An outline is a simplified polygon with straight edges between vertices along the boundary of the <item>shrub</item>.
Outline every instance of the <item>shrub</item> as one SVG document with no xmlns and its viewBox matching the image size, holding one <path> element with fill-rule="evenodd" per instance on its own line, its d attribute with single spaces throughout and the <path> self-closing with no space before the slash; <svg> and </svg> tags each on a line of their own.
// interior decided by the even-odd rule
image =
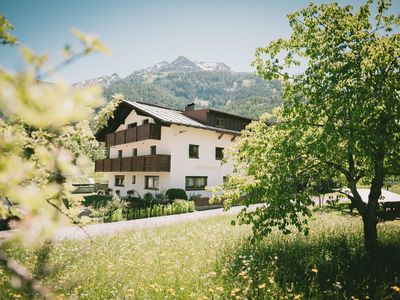
<svg viewBox="0 0 400 300">
<path fill-rule="evenodd" d="M 166 191 L 165 196 L 171 201 L 173 201 L 177 199 L 181 199 L 186 200 L 188 199 L 187 196 L 186 192 L 182 189 L 178 188 L 171 188 Z"/>
<path fill-rule="evenodd" d="M 111 202 L 110 200 L 104 208 L 105 211 L 104 216 L 104 221 L 107 222 L 111 222 L 120 221 L 124 219 L 123 216 L 124 209 L 126 208 L 126 203 L 123 202 L 118 196 L 114 195 Z"/>
<path fill-rule="evenodd" d="M 123 213 L 123 209 L 121 208 L 119 208 L 111 212 L 110 218 L 110 222 L 116 222 L 124 220 Z"/>
<path fill-rule="evenodd" d="M 173 204 L 159 205 L 161 204 L 154 205 L 150 207 L 142 208 L 134 208 L 130 207 L 125 209 L 125 214 L 127 219 L 130 220 L 144 218 L 162 216 L 174 214 L 178 214 L 195 211 L 195 206 L 193 201 L 188 201 L 180 199 L 175 200 Z M 120 221 L 122 217 L 119 210 L 121 208 L 123 212 L 123 207 L 115 209 L 108 220 L 112 222 L 113 221 Z"/>
<path fill-rule="evenodd" d="M 173 203 L 172 204 L 172 212 L 178 214 L 188 212 L 187 200 L 178 199 L 176 201 L 175 199 Z"/>
<path fill-rule="evenodd" d="M 166 204 L 170 201 L 169 200 L 166 195 L 167 194 L 161 193 L 156 193 L 154 196 L 155 200 L 155 204 Z"/>
<path fill-rule="evenodd" d="M 188 206 L 188 212 L 194 212 L 195 210 L 195 206 L 194 201 L 189 201 L 187 202 Z"/>
<path fill-rule="evenodd" d="M 112 200 L 112 196 L 108 195 L 90 195 L 88 196 L 84 196 L 83 205 L 92 207 L 96 209 L 98 209 L 102 207 L 105 207 L 109 201 L 110 202 Z"/>
<path fill-rule="evenodd" d="M 143 195 L 143 207 L 146 208 L 152 206 L 156 201 L 156 199 L 152 193 L 149 192 Z"/>
<path fill-rule="evenodd" d="M 172 213 L 172 205 L 169 204 L 165 206 L 165 215 L 171 215 Z"/>
</svg>

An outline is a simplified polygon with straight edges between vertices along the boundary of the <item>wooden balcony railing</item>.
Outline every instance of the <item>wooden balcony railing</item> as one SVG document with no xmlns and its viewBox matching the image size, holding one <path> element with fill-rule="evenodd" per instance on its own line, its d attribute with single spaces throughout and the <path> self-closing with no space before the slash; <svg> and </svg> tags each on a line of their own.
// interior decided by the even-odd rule
<svg viewBox="0 0 400 300">
<path fill-rule="evenodd" d="M 95 171 L 98 172 L 170 172 L 170 155 L 164 155 L 158 154 L 156 155 L 151 155 L 131 157 L 116 158 L 97 160 L 95 163 Z"/>
<path fill-rule="evenodd" d="M 150 123 L 146 124 L 139 126 L 135 127 L 113 133 L 107 134 L 105 138 L 106 147 L 108 147 L 133 142 L 140 141 L 148 139 L 161 140 L 161 125 Z"/>
</svg>

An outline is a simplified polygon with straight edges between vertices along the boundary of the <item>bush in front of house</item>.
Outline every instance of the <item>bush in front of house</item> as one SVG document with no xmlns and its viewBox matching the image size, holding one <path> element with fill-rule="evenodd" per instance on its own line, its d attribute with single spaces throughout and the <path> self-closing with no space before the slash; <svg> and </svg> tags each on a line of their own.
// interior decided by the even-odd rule
<svg viewBox="0 0 400 300">
<path fill-rule="evenodd" d="M 177 199 L 181 199 L 186 200 L 188 199 L 186 192 L 182 189 L 178 188 L 171 188 L 166 191 L 165 195 L 168 200 L 173 201 Z"/>
<path fill-rule="evenodd" d="M 95 209 L 98 209 L 106 206 L 108 202 L 112 201 L 112 197 L 113 198 L 111 195 L 107 195 L 94 194 L 94 195 L 83 196 L 84 199 L 82 204 L 87 207 L 89 207 L 89 206 Z"/>
<path fill-rule="evenodd" d="M 180 199 L 176 199 L 172 204 L 161 205 L 163 204 L 157 204 L 150 207 L 143 208 L 139 209 L 131 208 L 127 210 L 126 217 L 128 220 L 144 218 L 161 216 L 193 212 L 195 211 L 195 206 L 193 201 L 188 201 Z"/>
<path fill-rule="evenodd" d="M 92 211 L 91 216 L 92 217 L 98 218 L 102 218 L 104 222 L 115 222 L 124 220 L 124 213 L 126 210 L 127 206 L 125 202 L 120 199 L 117 195 L 114 195 L 105 205 L 96 207 L 96 209 Z"/>
</svg>

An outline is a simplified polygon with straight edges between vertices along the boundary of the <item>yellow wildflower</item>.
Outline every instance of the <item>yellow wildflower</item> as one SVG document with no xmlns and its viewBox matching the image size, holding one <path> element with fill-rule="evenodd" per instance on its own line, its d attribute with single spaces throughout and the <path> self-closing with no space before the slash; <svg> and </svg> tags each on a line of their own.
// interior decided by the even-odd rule
<svg viewBox="0 0 400 300">
<path fill-rule="evenodd" d="M 391 289 L 398 293 L 400 293 L 400 287 L 396 286 L 393 286 L 389 288 L 391 288 Z"/>
</svg>

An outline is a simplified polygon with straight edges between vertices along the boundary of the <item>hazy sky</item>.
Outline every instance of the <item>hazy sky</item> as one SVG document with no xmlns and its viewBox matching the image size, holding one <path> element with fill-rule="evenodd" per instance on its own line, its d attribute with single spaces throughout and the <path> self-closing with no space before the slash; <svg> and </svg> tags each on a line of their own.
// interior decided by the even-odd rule
<svg viewBox="0 0 400 300">
<path fill-rule="evenodd" d="M 21 45 L 29 45 L 37 54 L 49 53 L 53 63 L 59 62 L 61 58 L 61 49 L 67 43 L 72 44 L 78 50 L 78 45 L 70 32 L 70 28 L 75 27 L 86 33 L 95 33 L 112 49 L 112 56 L 92 55 L 66 68 L 59 76 L 70 82 L 111 74 L 116 71 L 123 78 L 134 71 L 164 60 L 171 61 L 180 55 L 203 61 L 222 61 L 236 71 L 254 71 L 250 65 L 256 47 L 265 45 L 270 41 L 279 37 L 288 37 L 290 33 L 286 15 L 307 5 L 310 1 L 300 0 L 232 0 L 220 1 L 216 0 L 182 1 L 168 0 L 148 1 L 120 0 L 109 1 L 103 0 L 71 0 L 65 1 L 35 0 L 0 0 L 0 14 L 5 16 L 15 27 L 13 34 L 17 36 Z M 0 65 L 9 69 L 18 70 L 24 67 L 16 47 L 0 46 Z M 392 10 L 398 13 L 400 9 L 400 0 L 393 0 L 394 4 Z M 342 4 L 351 4 L 358 7 L 362 1 L 338 1 Z M 319 3 L 328 1 L 313 1 Z"/>
</svg>

